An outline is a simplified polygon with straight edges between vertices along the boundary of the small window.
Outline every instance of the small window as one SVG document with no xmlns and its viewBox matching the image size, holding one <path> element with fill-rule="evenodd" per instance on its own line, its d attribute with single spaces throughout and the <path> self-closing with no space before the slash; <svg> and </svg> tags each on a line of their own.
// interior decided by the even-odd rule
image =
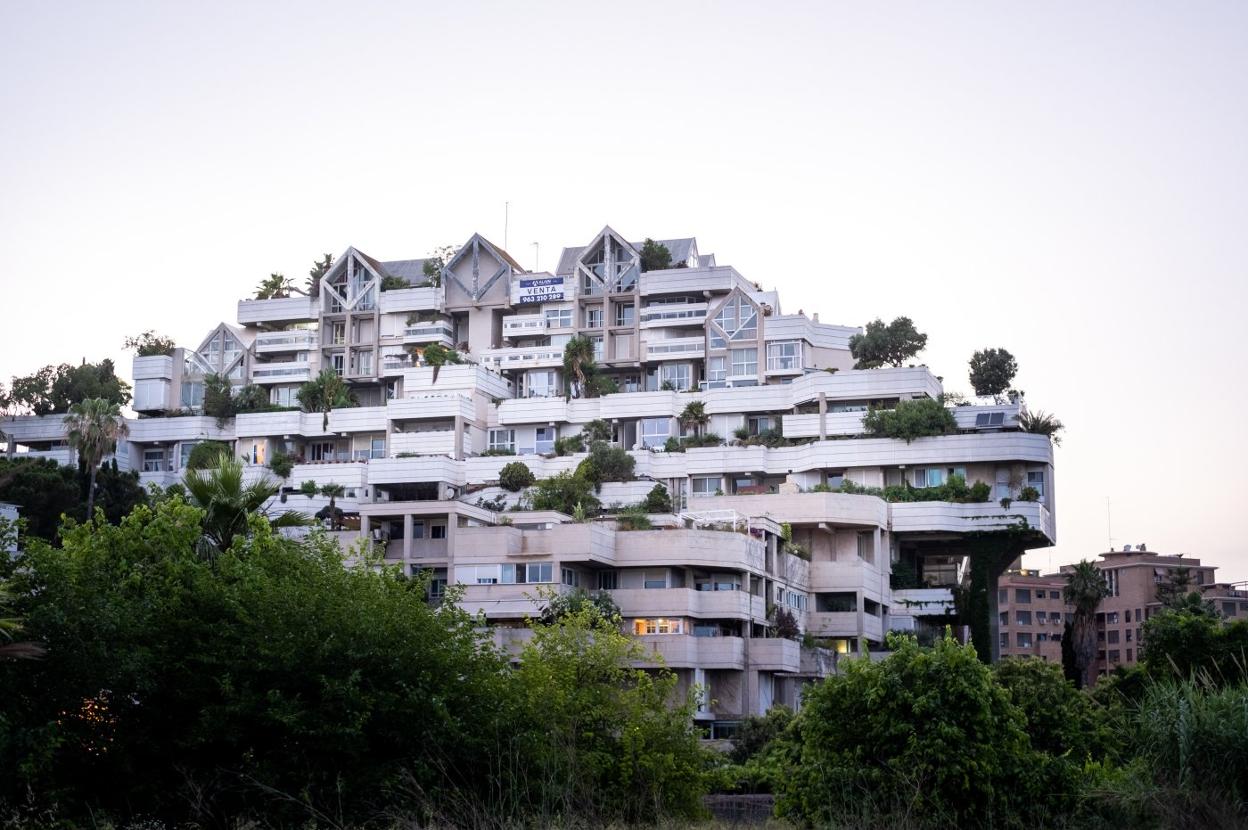
<svg viewBox="0 0 1248 830">
<path fill-rule="evenodd" d="M 1045 493 L 1045 476 L 1043 471 L 1032 471 L 1027 473 L 1027 485 L 1035 489 L 1042 499 Z"/>
<path fill-rule="evenodd" d="M 489 432 L 489 441 L 488 448 L 492 451 L 507 451 L 514 452 L 515 448 L 515 429 L 491 429 Z"/>
<path fill-rule="evenodd" d="M 1019 604 L 1031 604 L 1032 593 L 1030 589 L 1015 589 L 1015 602 Z"/>
<path fill-rule="evenodd" d="M 434 524 L 430 526 L 430 539 L 447 539 L 447 526 L 444 524 Z"/>
<path fill-rule="evenodd" d="M 536 429 L 535 449 L 537 454 L 551 454 L 554 450 L 554 444 L 556 437 L 556 427 L 540 427 Z"/>
<path fill-rule="evenodd" d="M 1017 640 L 1017 644 L 1019 648 L 1030 649 L 1033 645 L 1033 638 L 1031 632 L 1018 632 L 1016 636 Z"/>
<path fill-rule="evenodd" d="M 1017 624 L 1021 626 L 1029 626 L 1032 622 L 1031 611 L 1023 611 L 1021 610 L 1016 612 Z"/>
<path fill-rule="evenodd" d="M 720 478 L 716 477 L 693 477 L 692 482 L 691 490 L 694 496 L 711 496 L 720 490 L 721 482 Z"/>
<path fill-rule="evenodd" d="M 580 583 L 579 573 L 570 568 L 565 567 L 561 569 L 561 584 L 574 587 L 579 587 Z"/>
<path fill-rule="evenodd" d="M 645 571 L 643 585 L 645 589 L 667 589 L 667 575 L 666 571 Z"/>
<path fill-rule="evenodd" d="M 1061 600 L 1061 592 L 1055 590 L 1053 591 L 1049 591 L 1049 600 Z"/>
<path fill-rule="evenodd" d="M 586 328 L 602 328 L 603 322 L 603 311 L 601 306 L 594 306 L 586 309 Z"/>
<path fill-rule="evenodd" d="M 598 573 L 598 577 L 597 582 L 599 590 L 616 590 L 618 587 L 618 572 L 614 571 L 603 571 Z"/>
</svg>

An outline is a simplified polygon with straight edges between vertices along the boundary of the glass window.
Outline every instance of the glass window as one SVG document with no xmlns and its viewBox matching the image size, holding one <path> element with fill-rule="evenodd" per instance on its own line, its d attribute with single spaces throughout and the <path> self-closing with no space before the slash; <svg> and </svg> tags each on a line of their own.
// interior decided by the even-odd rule
<svg viewBox="0 0 1248 830">
<path fill-rule="evenodd" d="M 547 309 L 545 313 L 546 324 L 548 328 L 570 328 L 573 324 L 573 310 L 570 308 Z"/>
<path fill-rule="evenodd" d="M 725 357 L 721 356 L 717 357 L 710 357 L 707 361 L 706 367 L 708 385 L 713 388 L 718 385 L 722 385 L 725 381 L 727 376 L 727 362 Z"/>
<path fill-rule="evenodd" d="M 488 449 L 495 451 L 515 451 L 515 430 L 511 429 L 491 429 L 489 432 L 489 442 Z"/>
<path fill-rule="evenodd" d="M 1045 492 L 1044 486 L 1045 484 L 1043 471 L 1031 471 L 1027 473 L 1027 485 L 1037 490 L 1037 491 L 1042 498 Z"/>
<path fill-rule="evenodd" d="M 1017 640 L 1017 644 L 1019 648 L 1031 649 L 1033 643 L 1032 634 L 1029 632 L 1018 632 L 1016 636 Z"/>
<path fill-rule="evenodd" d="M 614 326 L 630 326 L 634 323 L 635 307 L 633 303 L 620 303 L 615 305 Z"/>
<path fill-rule="evenodd" d="M 430 539 L 447 539 L 447 526 L 444 524 L 432 524 L 430 527 Z"/>
<path fill-rule="evenodd" d="M 536 430 L 535 449 L 537 454 L 548 454 L 554 452 L 554 444 L 556 437 L 556 427 L 538 427 Z"/>
<path fill-rule="evenodd" d="M 692 480 L 691 491 L 694 496 L 710 496 L 715 494 L 721 487 L 721 481 L 719 477 L 694 477 Z"/>
<path fill-rule="evenodd" d="M 736 376 L 756 376 L 758 372 L 756 347 L 746 349 L 733 349 L 730 353 L 732 362 L 731 367 L 731 375 Z"/>
<path fill-rule="evenodd" d="M 142 468 L 143 472 L 161 472 L 166 471 L 165 458 L 165 449 L 145 449 L 143 452 L 143 464 Z"/>
<path fill-rule="evenodd" d="M 643 574 L 643 587 L 646 589 L 667 589 L 667 572 L 662 570 L 658 571 L 645 571 Z"/>
<path fill-rule="evenodd" d="M 1015 602 L 1021 604 L 1029 604 L 1031 601 L 1032 593 L 1030 589 L 1015 589 Z"/>
<path fill-rule="evenodd" d="M 585 324 L 587 328 L 601 328 L 603 324 L 603 310 L 601 306 L 592 306 L 586 308 L 586 322 Z"/>
<path fill-rule="evenodd" d="M 692 366 L 687 363 L 670 364 L 666 363 L 660 365 L 660 388 L 669 385 L 677 391 L 686 391 L 692 388 Z"/>
<path fill-rule="evenodd" d="M 385 458 L 385 438 L 372 438 L 370 444 L 370 458 L 375 459 Z"/>
<path fill-rule="evenodd" d="M 1031 625 L 1032 619 L 1030 611 L 1024 611 L 1020 610 L 1016 612 L 1017 625 Z"/>
<path fill-rule="evenodd" d="M 201 382 L 183 382 L 181 396 L 182 407 L 187 408 L 198 408 L 202 406 L 203 402 L 204 387 Z"/>
<path fill-rule="evenodd" d="M 797 341 L 786 341 L 784 342 L 772 343 L 767 345 L 767 371 L 788 371 L 801 369 L 801 343 Z"/>
<path fill-rule="evenodd" d="M 614 571 L 603 571 L 598 573 L 598 590 L 614 590 L 618 588 L 618 572 Z"/>
<path fill-rule="evenodd" d="M 573 587 L 579 587 L 580 583 L 579 573 L 573 569 L 565 567 L 561 569 L 561 583 Z"/>
<path fill-rule="evenodd" d="M 753 339 L 757 338 L 757 310 L 749 300 L 739 295 L 734 297 L 723 306 L 714 319 L 715 324 L 726 334 L 729 340 L 737 341 Z"/>
<path fill-rule="evenodd" d="M 657 619 L 635 619 L 633 628 L 634 634 L 638 636 L 674 634 L 680 634 L 682 630 L 682 621 L 678 619 L 669 619 L 659 618 Z"/>
<path fill-rule="evenodd" d="M 200 442 L 194 441 L 192 442 L 183 442 L 179 445 L 180 455 L 180 460 L 179 469 L 186 469 L 193 448 Z"/>
<path fill-rule="evenodd" d="M 670 436 L 672 438 L 672 418 L 650 418 L 640 420 L 641 439 L 643 447 L 652 448 L 662 447 Z"/>
</svg>

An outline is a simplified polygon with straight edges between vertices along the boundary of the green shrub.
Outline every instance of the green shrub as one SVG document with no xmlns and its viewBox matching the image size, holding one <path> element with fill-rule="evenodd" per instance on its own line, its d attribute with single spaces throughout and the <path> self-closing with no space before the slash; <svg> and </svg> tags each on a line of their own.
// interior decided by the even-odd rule
<svg viewBox="0 0 1248 830">
<path fill-rule="evenodd" d="M 535 478 L 529 467 L 522 462 L 517 461 L 506 464 L 500 471 L 499 483 L 502 488 L 511 492 L 517 492 L 534 484 Z"/>
<path fill-rule="evenodd" d="M 900 400 L 894 409 L 869 409 L 862 421 L 867 434 L 904 440 L 908 443 L 918 438 L 956 433 L 956 421 L 951 411 L 934 399 Z"/>
<path fill-rule="evenodd" d="M 656 484 L 648 493 L 643 504 L 644 509 L 647 513 L 656 514 L 671 513 L 673 510 L 671 499 L 667 489 L 661 484 Z"/>
<path fill-rule="evenodd" d="M 560 437 L 555 440 L 553 449 L 556 456 L 562 457 L 568 455 L 585 451 L 584 441 L 582 435 L 578 434 L 573 436 Z"/>
<path fill-rule="evenodd" d="M 613 429 L 610 423 L 600 419 L 596 419 L 590 421 L 585 424 L 580 435 L 583 441 L 591 443 L 600 441 L 609 443 L 612 439 Z"/>
<path fill-rule="evenodd" d="M 196 444 L 192 449 L 185 467 L 190 470 L 198 470 L 212 468 L 218 466 L 222 457 L 231 455 L 231 450 L 228 444 L 218 441 L 203 441 Z"/>
<path fill-rule="evenodd" d="M 1017 499 L 1018 501 L 1029 502 L 1034 502 L 1039 501 L 1040 495 L 1037 489 L 1030 486 L 1025 486 L 1020 492 Z"/>
<path fill-rule="evenodd" d="M 492 448 L 486 450 L 481 453 L 482 458 L 483 457 L 515 456 L 516 452 L 512 449 L 504 448 Z"/>
<path fill-rule="evenodd" d="M 621 511 L 616 516 L 618 529 L 622 531 L 629 531 L 648 530 L 652 528 L 652 524 L 643 506 L 634 506 Z"/>
<path fill-rule="evenodd" d="M 590 446 L 588 457 L 581 461 L 576 470 L 576 475 L 590 482 L 597 488 L 604 482 L 609 481 L 616 482 L 633 480 L 636 460 L 623 448 L 595 440 Z"/>
<path fill-rule="evenodd" d="M 281 479 L 286 479 L 291 475 L 295 462 L 294 458 L 282 452 L 274 452 L 271 456 L 267 466 Z"/>
<path fill-rule="evenodd" d="M 555 476 L 537 481 L 531 493 L 532 506 L 533 510 L 553 510 L 574 516 L 578 508 L 587 513 L 596 513 L 600 508 L 600 503 L 595 493 L 595 488 L 593 483 L 580 476 L 565 470 Z"/>
<path fill-rule="evenodd" d="M 320 491 L 319 485 L 313 480 L 307 480 L 302 483 L 298 491 L 303 495 L 309 497 L 313 497 L 318 495 Z"/>
<path fill-rule="evenodd" d="M 1021 709 L 1026 720 L 1026 729 L 1033 748 L 1057 758 L 1065 757 L 1079 768 L 1088 760 L 1100 760 L 1114 753 L 1115 741 L 1107 710 L 1088 695 L 1076 689 L 1073 683 L 1066 679 L 1060 665 L 1033 658 L 1006 658 L 992 667 L 996 681 L 1010 692 L 1013 703 Z"/>
</svg>

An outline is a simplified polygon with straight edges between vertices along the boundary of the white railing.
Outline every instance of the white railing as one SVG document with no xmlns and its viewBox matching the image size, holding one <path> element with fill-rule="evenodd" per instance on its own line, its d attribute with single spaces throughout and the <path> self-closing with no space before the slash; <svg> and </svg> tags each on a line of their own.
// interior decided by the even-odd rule
<svg viewBox="0 0 1248 830">
<path fill-rule="evenodd" d="M 308 379 L 310 371 L 310 366 L 306 361 L 256 365 L 252 368 L 251 375 L 252 379 L 258 381 L 264 380 L 301 379 Z"/>
<path fill-rule="evenodd" d="M 649 306 L 640 309 L 640 325 L 644 328 L 673 325 L 686 325 L 703 322 L 707 315 L 708 303 L 691 303 L 689 304 L 673 304 Z"/>
<path fill-rule="evenodd" d="M 449 344 L 452 340 L 454 332 L 453 326 L 448 321 L 435 321 L 426 323 L 421 323 L 411 326 L 405 327 L 403 335 L 405 342 L 420 342 L 443 341 Z"/>
<path fill-rule="evenodd" d="M 547 327 L 545 315 L 514 315 L 503 319 L 503 332 L 505 336 L 511 337 L 532 335 L 545 331 Z"/>
<path fill-rule="evenodd" d="M 561 366 L 563 361 L 563 347 L 547 346 L 529 347 L 489 349 L 482 352 L 482 364 L 488 367 L 500 369 L 544 367 L 552 367 Z"/>
<path fill-rule="evenodd" d="M 257 335 L 255 346 L 257 352 L 276 351 L 289 351 L 313 349 L 317 346 L 317 333 L 310 331 L 283 331 L 281 332 L 263 332 Z"/>
<path fill-rule="evenodd" d="M 646 349 L 648 357 L 653 358 L 702 356 L 705 352 L 705 340 L 701 336 L 692 338 L 677 338 L 647 343 Z"/>
</svg>

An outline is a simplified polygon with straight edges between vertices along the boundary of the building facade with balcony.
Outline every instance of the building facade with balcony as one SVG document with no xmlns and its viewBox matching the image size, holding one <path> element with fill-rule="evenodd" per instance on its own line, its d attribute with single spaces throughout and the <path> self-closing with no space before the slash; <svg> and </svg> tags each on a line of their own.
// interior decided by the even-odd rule
<svg viewBox="0 0 1248 830">
<path fill-rule="evenodd" d="M 196 442 L 227 441 L 258 477 L 279 453 L 294 459 L 279 509 L 322 510 L 326 501 L 301 484 L 341 484 L 350 532 L 381 547 L 388 562 L 412 574 L 429 571 L 435 599 L 451 584 L 464 585 L 461 602 L 497 627 L 500 641 L 523 642 L 523 621 L 541 608 L 543 594 L 579 589 L 612 592 L 631 631 L 688 686 L 708 690 L 703 719 L 723 725 L 777 703 L 798 704 L 801 684 L 829 670 L 837 655 L 881 649 L 887 631 L 939 631 L 951 619 L 953 587 L 965 579 L 970 537 L 1023 526 L 1036 548 L 1055 541 L 1053 455 L 1049 437 L 1019 431 L 1020 402 L 956 408 L 957 432 L 908 442 L 866 435 L 862 420 L 868 408 L 942 396 L 941 380 L 925 367 L 855 370 L 848 341 L 861 330 L 783 311 L 779 295 L 700 252 L 695 239 L 661 240 L 672 256 L 670 268 L 642 270 L 641 246 L 606 227 L 585 245 L 564 249 L 554 272 L 526 272 L 508 253 L 478 234 L 443 262 L 417 259 L 383 261 L 348 247 L 311 294 L 238 302 L 238 325 L 219 324 L 198 347 L 134 360 L 136 418 L 118 461 L 163 487 L 178 479 Z M 560 513 L 535 512 L 497 486 L 502 466 L 520 460 L 540 479 L 576 469 L 586 453 L 555 454 L 557 440 L 578 435 L 591 422 L 605 422 L 612 443 L 633 455 L 637 481 L 604 483 L 600 497 L 607 507 L 635 505 L 658 483 L 671 495 L 672 514 L 652 517 L 653 530 L 626 531 L 609 515 L 582 524 Z M 583 398 L 564 375 L 563 350 L 575 336 L 590 339 L 598 368 L 619 391 Z M 215 374 L 269 402 L 267 408 L 220 420 L 202 413 L 205 378 Z M 327 369 L 347 382 L 359 405 L 313 414 L 297 410 L 299 387 Z M 6 421 L 10 452 L 63 449 L 59 416 Z M 887 494 L 943 486 L 956 477 L 988 485 L 990 499 L 980 503 L 896 500 Z M 432 366 L 426 355 L 433 343 L 456 352 L 463 362 Z M 793 635 L 826 648 L 815 652 L 776 634 L 790 615 Z M 691 425 L 681 414 L 700 402 L 707 423 Z M 1018 501 L 1025 487 L 1039 493 L 1036 501 Z"/>
</svg>

